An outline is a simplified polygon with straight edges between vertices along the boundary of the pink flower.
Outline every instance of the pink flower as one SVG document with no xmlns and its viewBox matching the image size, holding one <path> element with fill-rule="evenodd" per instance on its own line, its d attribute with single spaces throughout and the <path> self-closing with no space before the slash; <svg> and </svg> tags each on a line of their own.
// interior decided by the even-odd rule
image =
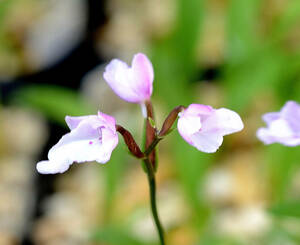
<svg viewBox="0 0 300 245">
<path fill-rule="evenodd" d="M 153 87 L 152 85 L 153 83 L 154 74 L 152 65 L 148 58 L 143 54 L 139 53 L 133 57 L 131 68 L 124 62 L 120 60 L 116 59 L 112 60 L 106 67 L 104 74 L 104 78 L 115 93 L 124 100 L 133 103 L 142 103 L 150 98 L 152 93 Z"/>
<path fill-rule="evenodd" d="M 178 130 L 181 136 L 190 144 L 195 147 L 202 152 L 211 153 L 215 152 L 219 148 L 223 141 L 223 136 L 240 131 L 244 128 L 243 123 L 239 115 L 235 112 L 228 109 L 223 108 L 219 109 L 214 109 L 210 106 L 198 104 L 191 104 L 183 111 L 179 114 L 178 125 Z"/>
<path fill-rule="evenodd" d="M 262 118 L 267 123 L 267 128 L 260 128 L 257 132 L 257 136 L 262 142 L 266 144 L 279 143 L 288 146 L 295 146 L 300 145 L 300 105 L 293 101 L 288 101 L 283 107 L 280 112 L 273 112 L 264 114 Z"/>
<path fill-rule="evenodd" d="M 65 172 L 74 161 L 80 163 L 90 161 L 96 161 L 100 163 L 106 163 L 110 158 L 112 152 L 118 143 L 118 137 L 116 131 L 116 124 L 114 118 L 98 111 L 98 115 L 94 115 L 78 117 L 74 117 L 66 116 L 65 120 L 71 131 L 62 137 L 57 144 L 51 148 L 48 154 L 48 160 L 37 163 L 37 171 L 43 174 L 52 174 Z"/>
</svg>

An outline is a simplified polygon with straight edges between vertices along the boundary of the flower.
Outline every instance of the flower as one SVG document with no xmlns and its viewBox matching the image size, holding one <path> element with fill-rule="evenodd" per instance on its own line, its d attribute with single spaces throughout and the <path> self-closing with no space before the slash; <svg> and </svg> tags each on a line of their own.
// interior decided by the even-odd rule
<svg viewBox="0 0 300 245">
<path fill-rule="evenodd" d="M 48 154 L 48 160 L 37 162 L 37 172 L 44 174 L 64 173 L 74 161 L 80 163 L 90 161 L 96 161 L 100 163 L 106 163 L 110 158 L 112 152 L 118 143 L 118 137 L 116 131 L 116 123 L 114 118 L 98 111 L 98 115 L 94 115 L 75 117 L 66 116 L 65 120 L 71 131 L 62 137 L 57 144 L 51 148 Z"/>
<path fill-rule="evenodd" d="M 133 58 L 132 62 L 132 66 L 130 67 L 124 62 L 118 59 L 114 59 L 106 66 L 105 71 L 103 75 L 104 78 L 115 93 L 124 100 L 133 103 L 142 103 L 150 98 L 152 93 L 153 87 L 152 85 L 153 83 L 154 74 L 152 65 L 148 58 L 143 53 L 137 53 Z"/>
<path fill-rule="evenodd" d="M 195 147 L 202 152 L 211 153 L 215 152 L 219 148 L 223 141 L 223 136 L 240 131 L 244 128 L 243 123 L 239 115 L 235 112 L 225 108 L 215 109 L 210 106 L 198 104 L 191 104 L 183 111 L 179 113 L 178 125 L 178 130 L 181 136 L 190 144 Z"/>
<path fill-rule="evenodd" d="M 272 112 L 264 114 L 262 118 L 267 124 L 267 128 L 259 128 L 257 131 L 257 136 L 262 142 L 266 144 L 279 143 L 288 146 L 295 146 L 300 145 L 300 105 L 293 101 L 288 101 L 282 108 L 279 112 Z"/>
</svg>

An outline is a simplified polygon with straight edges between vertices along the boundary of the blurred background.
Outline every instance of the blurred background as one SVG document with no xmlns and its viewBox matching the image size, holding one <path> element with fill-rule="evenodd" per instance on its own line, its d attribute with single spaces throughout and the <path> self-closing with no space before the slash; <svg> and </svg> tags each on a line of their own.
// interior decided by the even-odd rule
<svg viewBox="0 0 300 245">
<path fill-rule="evenodd" d="M 116 117 L 119 123 L 131 131 L 140 143 L 142 138 L 143 122 L 139 106 L 121 101 L 111 90 L 102 78 L 104 67 L 112 58 L 119 58 L 130 62 L 134 53 L 145 52 L 154 64 L 155 75 L 153 101 L 157 121 L 160 126 L 171 109 L 180 104 L 200 103 L 229 108 L 240 113 L 246 126 L 242 132 L 226 137 L 222 146 L 216 154 L 205 154 L 188 145 L 175 131 L 159 144 L 158 195 L 159 212 L 166 231 L 168 245 L 300 245 L 300 147 L 289 148 L 277 144 L 265 146 L 256 139 L 255 132 L 262 125 L 261 114 L 278 110 L 288 100 L 300 101 L 300 0 L 86 0 L 0 0 L 0 228 L 0 244 L 74 245 L 88 244 L 119 245 L 154 245 L 158 243 L 149 208 L 147 179 L 138 162 L 129 155 L 122 138 L 109 163 L 102 165 L 94 163 L 74 164 L 66 174 L 40 175 L 35 170 L 36 161 L 47 158 L 47 152 L 68 130 L 64 121 L 65 115 L 95 114 L 98 109 Z"/>
</svg>

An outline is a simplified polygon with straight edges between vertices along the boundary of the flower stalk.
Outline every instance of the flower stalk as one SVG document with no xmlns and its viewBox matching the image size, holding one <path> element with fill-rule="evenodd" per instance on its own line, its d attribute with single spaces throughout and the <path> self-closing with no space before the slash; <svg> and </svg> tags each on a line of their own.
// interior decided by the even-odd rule
<svg viewBox="0 0 300 245">
<path fill-rule="evenodd" d="M 155 173 L 151 163 L 150 162 L 148 158 L 147 157 L 144 161 L 147 171 L 147 176 L 149 185 L 150 195 L 151 210 L 152 214 L 155 224 L 159 237 L 160 243 L 161 245 L 165 245 L 164 231 L 161 223 L 159 217 L 157 209 L 156 198 L 156 186 Z"/>
<path fill-rule="evenodd" d="M 151 211 L 159 237 L 160 243 L 161 245 L 165 245 L 164 232 L 163 228 L 160 221 L 157 209 L 156 198 L 156 187 L 155 172 L 157 167 L 155 147 L 161 139 L 157 137 L 157 133 L 155 128 L 153 127 L 152 122 L 154 122 L 154 113 L 152 104 L 150 100 L 147 100 L 145 103 L 147 114 L 145 130 L 146 130 L 145 145 L 144 158 L 145 156 L 144 162 L 143 160 L 145 166 L 148 180 L 150 196 L 150 201 Z"/>
</svg>

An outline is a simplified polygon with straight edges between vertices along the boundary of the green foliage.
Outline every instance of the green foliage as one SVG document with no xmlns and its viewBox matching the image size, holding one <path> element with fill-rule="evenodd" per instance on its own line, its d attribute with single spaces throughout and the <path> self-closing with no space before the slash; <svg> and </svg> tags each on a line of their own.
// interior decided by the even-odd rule
<svg viewBox="0 0 300 245">
<path fill-rule="evenodd" d="M 269 208 L 269 212 L 274 215 L 280 217 L 291 217 L 300 218 L 300 200 L 296 201 L 292 201 L 279 203 L 273 205 Z"/>
<path fill-rule="evenodd" d="M 138 240 L 138 239 L 131 235 L 130 236 L 130 232 L 127 229 L 119 227 L 114 227 L 110 226 L 112 227 L 102 227 L 95 232 L 91 235 L 91 240 L 102 244 L 103 243 L 109 245 L 154 245 L 152 244 L 147 244 Z"/>
<path fill-rule="evenodd" d="M 280 202 L 288 198 L 288 190 L 291 184 L 291 182 L 296 171 L 299 166 L 300 153 L 299 149 L 286 147 L 278 144 L 274 144 L 276 145 L 271 145 L 266 148 L 264 153 L 264 160 L 267 166 L 267 172 L 269 176 L 270 186 L 270 193 L 269 193 L 271 197 L 274 202 Z"/>
<path fill-rule="evenodd" d="M 214 234 L 209 234 L 205 236 L 199 244 L 200 245 L 241 245 L 243 244 L 239 242 L 234 239 L 225 237 L 219 237 Z"/>
<path fill-rule="evenodd" d="M 76 92 L 69 89 L 60 87 L 47 85 L 48 86 L 40 86 L 36 85 L 34 86 L 29 86 L 21 89 L 13 96 L 13 100 L 20 105 L 24 106 L 28 106 L 37 110 L 44 114 L 48 118 L 58 123 L 65 124 L 64 121 L 65 116 L 68 115 L 77 116 L 91 114 L 96 114 L 91 108 Z"/>
<path fill-rule="evenodd" d="M 191 0 L 187 1 L 183 0 L 177 0 L 178 9 L 177 14 L 176 25 L 172 34 L 167 39 L 156 41 L 153 46 L 152 59 L 155 70 L 155 81 L 154 85 L 155 89 L 155 96 L 163 98 L 165 105 L 168 109 L 172 109 L 180 103 L 189 103 L 193 100 L 192 90 L 188 85 L 193 79 L 197 68 L 195 56 L 196 50 L 196 46 L 199 40 L 199 32 L 201 28 L 203 16 L 203 10 L 204 0 Z"/>
<path fill-rule="evenodd" d="M 276 93 L 281 96 L 289 86 L 286 85 L 286 82 L 295 84 L 294 78 L 299 76 L 299 53 L 286 50 L 282 42 L 285 38 L 284 34 L 288 34 L 296 20 L 299 20 L 300 15 L 299 6 L 299 1 L 291 1 L 281 17 L 273 26 L 267 34 L 264 35 L 258 31 L 262 24 L 260 18 L 262 1 L 244 1 L 232 0 L 230 6 L 227 25 L 228 29 L 228 38 L 226 54 L 227 54 L 224 72 L 224 83 L 227 94 L 226 98 L 230 106 L 241 111 L 247 107 L 252 100 L 254 95 L 261 95 L 266 91 Z M 288 91 L 285 95 L 289 96 Z M 284 90 L 281 86 L 284 85 Z"/>
</svg>

